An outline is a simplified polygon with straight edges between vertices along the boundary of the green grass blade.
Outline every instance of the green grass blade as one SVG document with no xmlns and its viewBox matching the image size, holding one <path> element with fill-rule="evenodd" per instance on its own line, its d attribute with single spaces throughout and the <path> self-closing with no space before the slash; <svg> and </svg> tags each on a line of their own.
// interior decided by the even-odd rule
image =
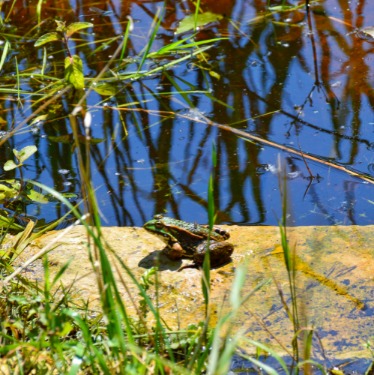
<svg viewBox="0 0 374 375">
<path fill-rule="evenodd" d="M 41 12 L 42 8 L 43 0 L 38 0 L 38 2 L 36 7 L 37 19 L 38 21 L 37 22 L 39 26 L 41 22 Z"/>
<path fill-rule="evenodd" d="M 272 375 L 280 375 L 276 370 L 260 361 L 254 358 L 248 357 L 246 357 L 246 359 L 258 366 L 261 370 L 266 372 L 267 374 Z"/>
<path fill-rule="evenodd" d="M 178 84 L 175 79 L 171 76 L 165 71 L 164 74 L 175 88 L 178 94 L 181 95 L 186 102 L 189 107 L 191 108 L 195 108 L 194 104 L 192 102 L 187 95 Z"/>
<path fill-rule="evenodd" d="M 208 184 L 208 218 L 209 228 L 211 232 L 214 226 L 215 218 L 214 192 L 214 180 L 215 170 L 217 162 L 217 155 L 215 145 L 213 142 L 211 155 L 212 163 L 212 168 Z M 209 303 L 210 287 L 210 253 L 209 246 L 210 238 L 208 238 L 208 242 L 206 246 L 206 253 L 204 258 L 203 267 L 202 288 L 206 309 L 207 314 L 208 312 Z"/>
<path fill-rule="evenodd" d="M 196 33 L 198 24 L 198 19 L 200 8 L 200 0 L 197 0 L 195 4 L 194 22 L 194 30 Z"/>
<path fill-rule="evenodd" d="M 154 18 L 154 19 L 158 19 L 157 20 L 154 27 L 153 28 L 144 52 L 140 63 L 138 69 L 138 73 L 139 73 L 143 66 L 146 59 L 151 48 L 158 31 L 161 23 L 162 18 L 160 9 L 159 8 Z"/>
<path fill-rule="evenodd" d="M 129 16 L 127 16 L 127 17 L 129 21 L 127 24 L 125 32 L 123 38 L 123 43 L 121 52 L 119 60 L 122 61 L 124 57 L 125 53 L 129 38 L 130 33 L 133 29 L 133 21 L 131 17 Z"/>
<path fill-rule="evenodd" d="M 15 56 L 16 74 L 16 78 L 17 84 L 16 88 L 17 92 L 17 100 L 19 104 L 21 104 L 20 89 L 20 79 L 18 63 L 17 57 Z"/>
<path fill-rule="evenodd" d="M 108 358 L 99 350 L 98 350 L 96 346 L 92 340 L 92 334 L 87 324 L 86 320 L 82 319 L 82 318 L 75 310 L 65 309 L 64 313 L 73 319 L 82 332 L 82 338 L 87 346 L 87 353 L 90 358 L 92 363 L 97 363 L 104 374 L 110 374 L 110 371 L 107 365 Z"/>
<path fill-rule="evenodd" d="M 276 351 L 269 347 L 268 346 L 256 341 L 249 339 L 248 338 L 247 342 L 255 346 L 255 347 L 260 349 L 266 353 L 268 353 L 277 360 L 278 363 L 280 364 L 286 375 L 289 375 L 289 371 L 286 364 L 282 358 Z M 249 359 L 248 357 L 245 358 Z"/>
<path fill-rule="evenodd" d="M 9 41 L 7 40 L 5 40 L 3 47 L 3 48 L 0 61 L 0 72 L 2 69 L 4 64 L 7 57 L 8 51 L 10 50 L 10 46 L 11 46 Z"/>
<path fill-rule="evenodd" d="M 71 259 L 70 259 L 60 268 L 54 277 L 51 284 L 52 288 L 57 283 L 68 268 L 72 261 Z"/>
<path fill-rule="evenodd" d="M 165 329 L 161 321 L 161 318 L 158 311 L 153 304 L 151 300 L 144 289 L 131 271 L 122 259 L 115 253 L 113 253 L 120 265 L 126 272 L 128 276 L 129 276 L 136 286 L 141 296 L 147 304 L 148 308 L 155 318 L 156 322 L 156 329 L 161 333 L 163 338 L 165 339 L 166 347 L 169 356 L 173 361 L 174 355 L 171 349 L 167 337 Z M 158 344 L 156 341 L 156 345 Z M 156 349 L 157 352 L 157 346 Z"/>
<path fill-rule="evenodd" d="M 43 58 L 42 62 L 41 75 L 44 76 L 46 70 L 47 64 L 47 50 L 44 46 L 43 51 Z"/>
<path fill-rule="evenodd" d="M 17 1 L 15 0 L 13 0 L 11 7 L 9 9 L 7 16 L 5 18 L 4 23 L 7 23 L 13 12 L 13 9 Z"/>
<path fill-rule="evenodd" d="M 247 270 L 247 262 L 242 262 L 244 263 L 239 264 L 235 271 L 235 278 L 231 288 L 230 299 L 230 304 L 232 308 L 233 311 L 237 311 L 240 307 L 242 304 L 241 294 L 244 284 L 246 278 Z"/>
<path fill-rule="evenodd" d="M 304 367 L 307 363 L 307 365 L 312 365 L 312 368 L 315 367 L 319 369 L 321 371 L 322 375 L 325 375 L 332 374 L 332 372 L 328 372 L 325 367 L 321 364 L 315 361 L 311 360 L 306 360 L 298 363 L 296 367 L 299 369 Z M 312 374 L 312 372 L 308 372 L 311 374 Z M 306 372 L 303 373 L 306 374 Z M 343 372 L 342 373 L 343 375 Z"/>
</svg>

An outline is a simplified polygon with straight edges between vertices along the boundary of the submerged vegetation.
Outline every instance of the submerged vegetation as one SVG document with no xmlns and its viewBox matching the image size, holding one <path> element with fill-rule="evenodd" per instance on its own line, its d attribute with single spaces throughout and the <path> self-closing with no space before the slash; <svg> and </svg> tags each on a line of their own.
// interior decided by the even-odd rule
<svg viewBox="0 0 374 375">
<path fill-rule="evenodd" d="M 315 60 L 312 88 L 303 102 L 288 108 L 279 107 L 287 79 L 287 69 L 301 54 L 300 44 L 294 43 L 288 56 L 276 49 L 266 54 L 262 49 L 262 40 L 268 38 L 270 27 L 280 34 L 272 41 L 277 47 L 288 48 L 290 41 L 301 37 L 301 31 L 307 25 L 313 37 L 311 11 L 316 18 L 324 16 L 321 1 L 307 1 L 297 4 L 262 2 L 256 16 L 245 22 L 254 27 L 251 35 L 241 30 L 239 22 L 199 1 L 193 3 L 188 14 L 175 25 L 173 7 L 162 1 L 153 8 L 142 2 L 139 6 L 152 19 L 148 29 L 139 31 L 129 9 L 119 14 L 113 9 L 99 9 L 85 3 L 78 13 L 63 11 L 71 6 L 59 1 L 50 9 L 40 0 L 25 9 L 16 0 L 1 2 L 0 33 L 2 47 L 0 59 L 0 94 L 5 99 L 0 114 L 1 136 L 0 141 L 2 174 L 0 182 L 0 245 L 0 373 L 133 374 L 228 374 L 233 356 L 238 355 L 252 365 L 247 371 L 272 374 L 344 374 L 344 369 L 333 369 L 314 360 L 312 350 L 313 328 L 305 324 L 296 287 L 297 255 L 287 236 L 289 180 L 305 166 L 303 197 L 312 189 L 313 204 L 320 206 L 315 187 L 323 178 L 312 168 L 328 168 L 371 185 L 374 181 L 370 171 L 356 170 L 362 166 L 354 161 L 359 147 L 372 149 L 373 143 L 355 127 L 346 135 L 338 126 L 349 109 L 358 105 L 351 90 L 345 91 L 345 112 L 339 113 L 340 104 L 329 82 L 328 72 L 319 69 L 315 40 L 310 39 Z M 286 287 L 275 279 L 282 306 L 293 326 L 292 350 L 284 358 L 271 347 L 250 339 L 233 328 L 236 317 L 244 303 L 272 280 L 261 280 L 251 291 L 243 288 L 247 268 L 245 262 L 237 266 L 229 300 L 231 310 L 214 324 L 210 324 L 210 300 L 211 274 L 208 251 L 201 272 L 201 287 L 205 303 L 205 319 L 180 330 L 171 329 L 150 297 L 150 289 L 160 287 L 157 267 L 147 270 L 139 281 L 125 262 L 109 250 L 102 232 L 102 208 L 96 180 L 98 174 L 112 199 L 114 215 L 119 225 L 145 222 L 152 214 L 135 196 L 130 209 L 124 197 L 129 188 L 153 198 L 155 212 L 171 211 L 178 216 L 178 195 L 182 192 L 206 212 L 210 229 L 215 222 L 233 222 L 230 216 L 238 207 L 244 207 L 240 222 L 265 224 L 265 201 L 259 192 L 260 176 L 271 168 L 276 169 L 282 208 L 280 227 L 283 257 L 288 277 Z M 29 244 L 48 230 L 72 224 L 61 235 L 77 224 L 83 225 L 87 233 L 87 247 L 100 296 L 100 307 L 93 311 L 86 301 L 77 300 L 73 291 L 61 282 L 69 261 L 56 273 L 50 273 L 52 243 L 33 258 L 24 261 L 22 255 Z M 312 94 L 316 91 L 329 106 L 334 129 L 326 129 L 303 118 L 313 104 Z M 305 150 L 299 137 L 302 130 L 333 136 L 337 146 L 330 153 Z M 137 316 L 130 315 L 119 290 L 126 286 L 121 274 L 126 274 L 136 284 L 139 299 L 132 302 Z M 171 147 L 186 137 L 188 142 L 183 147 L 184 182 L 178 184 L 171 165 L 180 161 Z M 286 158 L 287 165 L 261 163 L 260 156 L 262 146 L 294 156 Z M 273 80 L 252 77 L 242 86 L 248 66 L 255 68 L 271 60 Z M 272 118 L 286 120 L 288 144 L 268 137 Z M 21 273 L 38 258 L 43 260 L 44 278 L 37 283 Z M 194 191 L 194 177 L 201 160 L 205 176 L 204 197 Z M 145 163 L 137 150 L 145 147 L 150 156 L 148 176 L 138 175 Z M 371 90 L 366 77 L 360 77 L 360 93 L 372 104 Z M 339 145 L 351 141 L 350 163 L 344 163 Z M 204 126 L 195 151 L 188 152 L 197 125 Z M 254 213 L 247 207 L 244 187 L 246 183 L 253 191 Z M 45 218 L 40 206 L 54 203 L 55 214 Z M 17 23 L 17 13 L 33 21 L 24 25 Z M 222 183 L 223 168 L 228 165 L 229 182 Z M 336 223 L 336 218 L 320 208 L 326 220 Z M 263 94 L 270 81 L 272 102 Z M 232 194 L 225 203 L 222 185 Z M 340 36 L 335 40 L 352 52 Z M 333 18 L 325 17 L 323 25 L 331 25 Z M 366 370 L 367 375 L 374 373 L 371 363 Z M 240 350 L 242 342 L 253 351 Z M 316 30 L 321 40 L 325 37 L 320 28 Z M 234 57 L 230 70 L 223 68 Z M 244 150 L 245 159 L 240 159 L 238 150 Z M 184 129 L 179 128 L 176 119 L 184 122 Z M 264 360 L 269 356 L 274 359 L 271 365 Z M 196 74 L 192 82 L 186 72 Z M 48 161 L 34 155 L 48 155 Z M 350 23 L 347 27 L 352 33 L 355 27 Z M 356 111 L 354 121 L 361 123 Z M 323 43 L 321 53 L 327 53 Z M 113 156 L 113 164 L 106 163 Z"/>
</svg>

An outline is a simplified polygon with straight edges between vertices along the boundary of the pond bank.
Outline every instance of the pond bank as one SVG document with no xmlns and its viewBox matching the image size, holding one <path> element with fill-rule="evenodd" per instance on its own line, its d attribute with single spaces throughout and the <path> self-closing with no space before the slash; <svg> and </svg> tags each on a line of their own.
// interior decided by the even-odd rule
<svg viewBox="0 0 374 375">
<path fill-rule="evenodd" d="M 374 312 L 373 242 L 373 226 L 333 227 L 297 227 L 288 229 L 288 238 L 291 244 L 296 244 L 297 283 L 300 317 L 306 326 L 314 328 L 321 340 L 325 354 L 329 358 L 340 359 L 356 357 L 368 357 L 370 353 L 364 347 L 366 341 L 374 338 L 374 328 L 371 324 Z M 219 317 L 230 309 L 229 300 L 230 290 L 237 265 L 246 261 L 248 270 L 243 295 L 247 294 L 262 281 L 269 279 L 268 283 L 253 295 L 244 305 L 236 322 L 235 330 L 241 330 L 245 336 L 278 347 L 276 340 L 289 349 L 293 334 L 292 327 L 280 300 L 274 278 L 285 295 L 285 300 L 289 303 L 288 279 L 281 253 L 279 227 L 256 227 L 224 226 L 231 234 L 230 240 L 235 246 L 232 262 L 224 266 L 211 271 L 211 325 L 215 323 Z M 189 268 L 176 273 L 182 262 L 170 261 L 160 253 L 164 246 L 162 242 L 141 228 L 119 227 L 101 228 L 107 244 L 126 264 L 138 279 L 159 260 L 159 306 L 163 319 L 173 328 L 183 327 L 203 320 L 205 308 L 201 287 L 201 272 L 197 269 Z M 62 239 L 48 255 L 52 273 L 56 272 L 68 261 L 72 261 L 61 279 L 65 286 L 73 285 L 77 292 L 77 298 L 88 300 L 94 309 L 99 303 L 96 281 L 88 255 L 85 228 L 78 226 Z M 125 286 L 118 282 L 129 314 L 137 315 L 131 299 L 138 300 L 138 290 L 123 270 L 121 276 L 125 282 Z M 31 256 L 53 240 L 58 232 L 53 231 L 36 240 L 23 254 L 24 259 Z M 25 272 L 27 276 L 40 281 L 44 277 L 41 265 L 36 263 Z M 154 299 L 156 294 L 150 289 L 150 296 Z M 316 343 L 317 358 L 321 350 Z"/>
</svg>

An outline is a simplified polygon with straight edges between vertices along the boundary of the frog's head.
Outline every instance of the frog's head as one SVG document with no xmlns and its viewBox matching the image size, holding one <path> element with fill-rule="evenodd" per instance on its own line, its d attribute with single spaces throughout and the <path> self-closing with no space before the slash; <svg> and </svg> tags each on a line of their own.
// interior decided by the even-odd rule
<svg viewBox="0 0 374 375">
<path fill-rule="evenodd" d="M 145 223 L 143 227 L 148 231 L 153 234 L 160 238 L 164 243 L 168 244 L 171 242 L 175 241 L 174 237 L 169 229 L 168 222 L 169 218 L 163 217 L 163 215 L 159 214 L 155 215 L 153 219 Z"/>
</svg>

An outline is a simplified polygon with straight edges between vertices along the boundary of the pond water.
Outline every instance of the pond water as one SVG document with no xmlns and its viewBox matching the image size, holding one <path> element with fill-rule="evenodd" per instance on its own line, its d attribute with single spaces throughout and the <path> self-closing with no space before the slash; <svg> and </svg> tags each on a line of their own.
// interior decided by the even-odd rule
<svg viewBox="0 0 374 375">
<path fill-rule="evenodd" d="M 69 50 L 83 60 L 86 91 L 116 51 L 131 20 L 132 25 L 122 59 L 115 58 L 99 82 L 101 89 L 92 90 L 82 104 L 92 117 L 90 156 L 93 183 L 96 191 L 104 225 L 139 226 L 159 212 L 188 221 L 207 223 L 208 185 L 213 169 L 213 148 L 217 158 L 214 170 L 215 203 L 218 224 L 275 225 L 281 216 L 281 199 L 279 191 L 278 162 L 279 155 L 286 164 L 291 225 L 372 224 L 374 207 L 374 45 L 369 37 L 364 37 L 357 31 L 374 26 L 374 1 L 311 1 L 308 13 L 305 7 L 290 0 L 287 11 L 265 0 L 251 1 L 201 1 L 201 11 L 213 13 L 217 21 L 203 25 L 194 37 L 192 30 L 177 35 L 179 23 L 196 12 L 191 1 L 147 1 L 113 1 L 109 3 L 63 0 L 43 3 L 38 24 L 38 9 L 20 1 L 2 2 L 1 7 L 1 28 L 0 125 L 2 133 L 0 165 L 13 158 L 12 148 L 19 150 L 28 145 L 36 145 L 38 150 L 25 163 L 22 177 L 38 181 L 61 192 L 82 194 L 76 149 L 73 145 L 71 123 L 68 116 L 83 94 L 72 89 L 48 103 L 49 98 L 63 89 L 64 63 L 68 48 L 59 40 L 35 48 L 34 43 L 43 34 L 56 31 L 55 19 L 67 22 L 91 22 L 94 26 L 75 33 L 68 41 Z M 61 216 L 67 209 L 57 203 L 41 204 L 27 202 L 22 205 L 25 214 L 49 221 Z M 149 55 L 166 45 L 182 39 L 202 42 L 199 53 L 191 47 L 165 54 Z M 19 179 L 19 170 L 1 171 L 1 179 Z M 84 137 L 83 119 L 78 114 L 79 132 Z M 16 133 L 9 137 L 7 132 L 14 129 Z M 148 52 L 146 45 L 154 37 Z M 29 118 L 33 113 L 38 122 Z"/>
</svg>

